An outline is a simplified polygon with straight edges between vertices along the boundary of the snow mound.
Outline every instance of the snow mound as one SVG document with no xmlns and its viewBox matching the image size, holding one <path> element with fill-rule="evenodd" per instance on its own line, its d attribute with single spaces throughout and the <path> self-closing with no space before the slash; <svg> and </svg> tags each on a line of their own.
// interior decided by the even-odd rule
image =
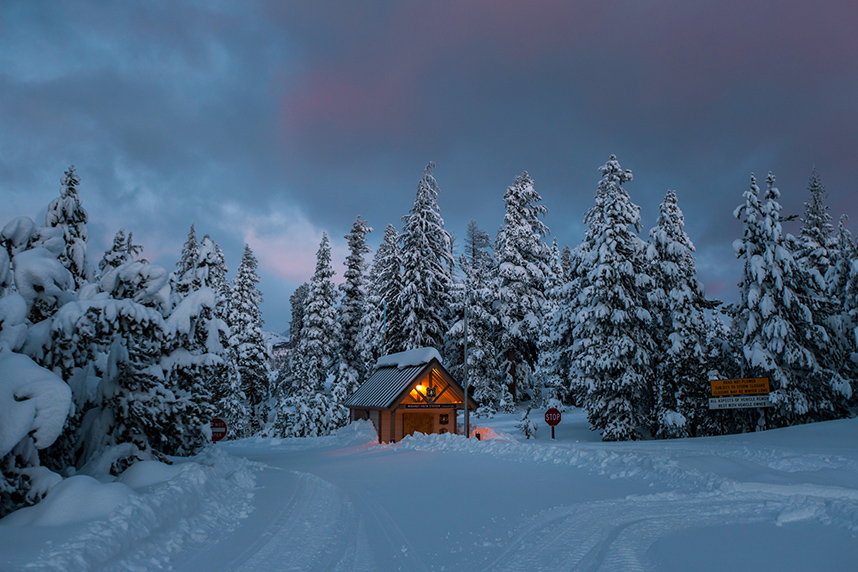
<svg viewBox="0 0 858 572">
<path fill-rule="evenodd" d="M 0 521 L 0 525 L 51 524 L 82 523 L 78 532 L 61 544 L 48 546 L 29 567 L 39 570 L 76 571 L 100 570 L 107 568 L 121 570 L 145 570 L 166 568 L 171 556 L 184 549 L 224 538 L 251 512 L 256 481 L 253 464 L 245 459 L 231 457 L 219 447 L 209 447 L 198 456 L 172 466 L 151 462 L 143 462 L 128 469 L 116 482 L 103 484 L 90 477 L 77 476 L 64 480 L 38 505 L 17 511 Z M 60 505 L 77 510 L 58 511 Z"/>
<path fill-rule="evenodd" d="M 439 353 L 435 348 L 429 347 L 425 347 L 387 355 L 379 358 L 376 363 L 376 368 L 395 366 L 399 369 L 426 364 L 430 362 L 433 358 L 441 362 L 441 358 Z"/>
<path fill-rule="evenodd" d="M 33 506 L 20 509 L 2 520 L 2 524 L 22 526 L 28 525 L 47 526 L 56 526 L 79 523 L 97 519 L 105 519 L 118 507 L 127 503 L 134 493 L 130 487 L 121 483 L 102 483 L 91 477 L 83 475 L 77 475 L 60 481 L 42 501 Z"/>
<path fill-rule="evenodd" d="M 177 476 L 181 471 L 184 465 L 177 464 L 173 465 L 169 465 L 156 461 L 143 461 L 134 464 L 123 472 L 116 480 L 135 489 L 139 489 L 151 486 L 165 482 Z"/>
</svg>

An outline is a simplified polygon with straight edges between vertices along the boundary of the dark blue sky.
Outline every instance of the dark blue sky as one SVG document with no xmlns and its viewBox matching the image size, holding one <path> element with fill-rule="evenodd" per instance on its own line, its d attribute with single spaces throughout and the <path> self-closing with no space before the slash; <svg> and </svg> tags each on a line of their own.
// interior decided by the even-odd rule
<svg viewBox="0 0 858 572">
<path fill-rule="evenodd" d="M 376 228 L 369 241 L 376 246 L 387 223 L 401 227 L 426 162 L 436 161 L 440 209 L 450 231 L 462 236 L 470 218 L 492 234 L 502 222 L 504 190 L 523 169 L 531 173 L 549 211 L 545 221 L 560 244 L 578 244 L 599 177 L 597 170 L 613 152 L 636 177 L 626 188 L 642 210 L 644 236 L 655 223 L 660 200 L 667 188 L 676 189 L 709 295 L 734 300 L 740 268 L 730 244 L 741 235 L 741 224 L 731 217 L 752 174 L 776 173 L 785 214 L 800 214 L 811 169 L 816 165 L 828 190 L 832 217 L 848 214 L 853 232 L 858 224 L 858 204 L 853 187 L 858 173 L 858 5 L 852 0 L 812 3 L 797 0 L 641 1 L 392 0 L 384 2 L 37 2 L 6 0 L 0 8 L 0 225 L 21 214 L 42 222 L 46 205 L 57 195 L 62 172 L 73 163 L 82 179 L 81 196 L 90 215 L 90 254 L 97 260 L 120 226 L 133 233 L 148 259 L 172 269 L 191 223 L 221 245 L 234 272 L 246 241 L 259 257 L 266 327 L 281 332 L 288 322 L 288 298 L 295 286 L 310 277 L 322 231 L 332 236 L 337 277 L 342 277 L 346 234 L 358 214 Z"/>
</svg>

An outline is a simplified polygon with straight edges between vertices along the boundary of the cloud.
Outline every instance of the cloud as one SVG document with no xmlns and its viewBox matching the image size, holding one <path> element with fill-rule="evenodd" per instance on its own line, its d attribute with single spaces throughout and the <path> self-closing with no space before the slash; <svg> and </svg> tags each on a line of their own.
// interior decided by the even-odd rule
<svg viewBox="0 0 858 572">
<path fill-rule="evenodd" d="M 223 220 L 228 221 L 226 227 L 236 234 L 240 234 L 253 251 L 259 262 L 261 267 L 287 281 L 297 284 L 310 280 L 315 271 L 316 255 L 324 231 L 316 226 L 296 207 L 277 205 L 262 213 L 238 203 L 232 202 L 223 206 L 222 211 Z M 341 281 L 342 271 L 338 269 L 347 254 L 346 242 L 328 232 L 332 250 L 332 265 L 336 272 L 335 281 Z"/>
</svg>

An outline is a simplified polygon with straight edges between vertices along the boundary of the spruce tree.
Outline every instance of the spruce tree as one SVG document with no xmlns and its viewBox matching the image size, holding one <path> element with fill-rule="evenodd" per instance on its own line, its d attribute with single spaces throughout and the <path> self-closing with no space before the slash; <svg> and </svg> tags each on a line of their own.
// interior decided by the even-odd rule
<svg viewBox="0 0 858 572">
<path fill-rule="evenodd" d="M 358 216 L 353 225 L 350 233 L 344 237 L 348 240 L 349 254 L 345 262 L 346 270 L 344 274 L 345 281 L 339 288 L 343 295 L 339 307 L 338 318 L 340 333 L 340 349 L 336 371 L 336 377 L 331 392 L 334 403 L 341 404 L 355 392 L 366 376 L 366 368 L 359 349 L 360 325 L 365 305 L 365 294 L 363 288 L 366 265 L 364 257 L 370 250 L 366 242 L 366 234 L 373 230 Z"/>
<path fill-rule="evenodd" d="M 487 233 L 479 228 L 475 221 L 470 221 L 465 240 L 465 253 L 458 259 L 463 275 L 463 283 L 455 286 L 452 306 L 453 314 L 456 318 L 447 335 L 446 363 L 454 378 L 464 381 L 464 356 L 465 324 L 464 315 L 467 310 L 468 375 L 469 385 L 473 390 L 473 397 L 479 403 L 478 416 L 492 416 L 500 408 L 506 388 L 503 377 L 500 373 L 497 344 L 499 322 L 493 312 L 496 301 L 496 266 L 490 249 L 491 241 Z"/>
<path fill-rule="evenodd" d="M 705 299 L 702 283 L 698 280 L 694 255 L 694 245 L 684 230 L 684 216 L 678 205 L 676 192 L 668 190 L 663 200 L 657 225 L 651 230 L 647 256 L 650 274 L 655 282 L 649 297 L 657 326 L 655 330 L 660 359 L 657 360 L 652 421 L 657 437 L 679 437 L 696 436 L 698 426 L 706 425 L 709 391 L 707 333 L 710 328 L 704 312 L 714 306 Z"/>
<path fill-rule="evenodd" d="M 547 226 L 539 219 L 548 210 L 540 203 L 542 199 L 535 190 L 532 178 L 525 172 L 516 178 L 504 195 L 505 209 L 504 223 L 499 232 L 496 243 L 495 254 L 498 267 L 498 316 L 501 331 L 499 345 L 507 385 L 514 390 L 514 399 L 520 400 L 526 397 L 539 398 L 537 391 L 531 385 L 531 373 L 538 362 L 538 343 L 543 321 L 546 281 L 550 273 L 550 250 L 543 240 L 549 233 Z M 508 409 L 513 405 L 507 404 Z"/>
<path fill-rule="evenodd" d="M 552 244 L 550 259 L 550 271 L 546 279 L 545 291 L 546 295 L 543 324 L 538 343 L 538 358 L 534 377 L 539 385 L 550 389 L 551 398 L 561 400 L 565 397 L 568 380 L 567 366 L 561 363 L 561 357 L 562 353 L 561 338 L 556 335 L 561 324 L 554 324 L 558 318 L 563 298 L 562 292 L 566 284 L 565 277 L 567 273 L 563 267 L 562 256 L 555 239 Z M 571 254 L 569 254 L 569 264 L 571 264 Z"/>
<path fill-rule="evenodd" d="M 129 261 L 102 273 L 94 296 L 64 305 L 53 319 L 52 332 L 54 347 L 52 368 L 70 382 L 76 407 L 63 435 L 43 458 L 57 468 L 79 466 L 101 457 L 115 475 L 136 461 L 156 458 L 163 459 L 163 454 L 176 452 L 167 441 L 172 435 L 181 435 L 186 432 L 177 390 L 164 375 L 162 360 L 167 350 L 169 336 L 165 318 L 171 311 L 169 277 L 163 268 L 140 261 Z M 94 396 L 85 379 L 94 372 L 99 379 Z M 95 371 L 89 369 L 92 363 L 100 364 Z"/>
<path fill-rule="evenodd" d="M 173 291 L 180 298 L 184 297 L 190 292 L 201 288 L 201 282 L 197 274 L 199 262 L 199 244 L 196 234 L 194 224 L 191 224 L 189 234 L 182 251 L 180 260 L 176 263 L 177 269 L 171 278 L 173 282 Z"/>
<path fill-rule="evenodd" d="M 653 372 L 653 354 L 657 350 L 652 335 L 652 318 L 648 309 L 647 294 L 652 284 L 645 265 L 645 246 L 637 234 L 640 229 L 639 207 L 631 202 L 627 193 L 621 185 L 632 180 L 632 172 L 622 168 L 614 155 L 600 169 L 602 176 L 596 194 L 596 204 L 589 211 L 586 220 L 588 227 L 581 253 L 580 279 L 572 307 L 567 309 L 572 327 L 572 345 L 570 358 L 576 385 L 585 389 L 584 402 L 591 428 L 602 431 L 603 440 L 626 440 L 639 438 L 646 432 L 651 411 Z"/>
<path fill-rule="evenodd" d="M 400 314 L 397 310 L 398 294 L 401 288 L 401 257 L 398 244 L 398 235 L 393 225 L 388 224 L 381 243 L 375 253 L 367 274 L 367 284 L 364 310 L 361 321 L 361 333 L 358 343 L 358 349 L 367 372 L 371 373 L 378 358 L 389 353 L 395 353 L 402 350 L 403 344 Z"/>
<path fill-rule="evenodd" d="M 46 216 L 46 227 L 61 229 L 64 242 L 64 247 L 58 258 L 63 265 L 70 271 L 73 277 L 76 290 L 88 282 L 91 274 L 87 259 L 87 246 L 88 232 L 87 228 L 88 214 L 82 206 L 77 187 L 80 183 L 80 179 L 75 172 L 73 164 L 65 173 L 61 181 L 60 197 L 50 203 Z"/>
<path fill-rule="evenodd" d="M 295 348 L 296 362 L 294 375 L 296 386 L 292 395 L 283 401 L 278 415 L 286 419 L 286 436 L 313 436 L 327 434 L 345 415 L 342 406 L 331 402 L 325 392 L 325 381 L 332 372 L 339 339 L 336 305 L 336 290 L 332 278 L 335 273 L 331 266 L 331 252 L 328 235 L 324 232 L 317 255 L 316 269 L 310 283 L 304 306 L 303 323 L 299 345 Z"/>
<path fill-rule="evenodd" d="M 244 395 L 249 419 L 226 419 L 242 429 L 239 435 L 244 436 L 256 434 L 260 430 L 267 415 L 266 406 L 269 395 L 267 351 L 262 334 L 263 322 L 259 307 L 262 301 L 262 295 L 258 288 L 257 261 L 249 245 L 245 245 L 244 251 L 231 290 L 231 302 L 227 321 L 231 334 L 229 340 L 229 358 L 233 367 L 231 371 L 231 393 L 237 395 L 239 391 Z M 242 427 L 244 421 L 248 422 L 246 428 Z"/>
<path fill-rule="evenodd" d="M 102 275 L 107 272 L 120 266 L 125 263 L 133 261 L 142 250 L 141 246 L 133 244 L 132 237 L 132 233 L 129 232 L 126 238 L 124 229 L 120 229 L 115 235 L 111 248 L 105 252 L 102 259 L 98 265 L 98 270 Z"/>
<path fill-rule="evenodd" d="M 402 218 L 405 223 L 402 233 L 402 288 L 397 299 L 397 309 L 401 311 L 405 350 L 431 346 L 443 352 L 445 334 L 447 330 L 445 317 L 450 301 L 450 290 L 452 282 L 451 270 L 454 265 L 451 236 L 444 228 L 437 201 L 439 190 L 433 174 L 434 163 L 430 163 L 426 168 L 418 186 L 414 204 L 409 214 Z"/>
<path fill-rule="evenodd" d="M 799 237 L 799 247 L 797 253 L 797 259 L 800 264 L 804 264 L 814 280 L 822 287 L 824 278 L 828 272 L 831 265 L 831 255 L 830 251 L 834 244 L 831 236 L 833 231 L 829 209 L 825 202 L 827 195 L 817 170 L 814 166 L 808 187 L 811 197 L 809 202 L 805 203 L 805 211 L 801 220 L 803 224 Z"/>
<path fill-rule="evenodd" d="M 790 248 L 791 242 L 782 230 L 778 189 L 774 185 L 775 177 L 770 173 L 767 178 L 767 189 L 762 197 L 753 175 L 749 191 L 745 191 L 745 203 L 739 206 L 733 214 L 744 223 L 744 237 L 733 245 L 738 257 L 744 261 L 744 277 L 741 283 L 741 300 L 734 314 L 737 330 L 741 332 L 745 369 L 748 376 L 770 376 L 772 388 L 769 399 L 774 406 L 766 416 L 758 418 L 757 427 L 782 426 L 814 419 L 832 409 L 831 374 L 818 359 L 820 344 L 829 344 L 829 336 L 826 329 L 815 323 L 811 301 L 804 291 L 808 277 L 797 262 Z"/>
</svg>

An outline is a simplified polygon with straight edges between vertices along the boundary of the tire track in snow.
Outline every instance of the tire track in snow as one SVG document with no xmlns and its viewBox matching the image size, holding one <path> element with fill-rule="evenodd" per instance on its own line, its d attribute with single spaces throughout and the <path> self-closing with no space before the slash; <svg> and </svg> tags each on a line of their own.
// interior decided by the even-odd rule
<svg viewBox="0 0 858 572">
<path fill-rule="evenodd" d="M 224 569 L 242 571 L 270 570 L 295 571 L 343 571 L 353 569 L 358 539 L 358 525 L 353 506 L 335 486 L 311 474 L 290 472 L 296 477 L 289 500 L 258 540 L 246 548 Z"/>
<path fill-rule="evenodd" d="M 619 570 L 632 572 L 652 569 L 655 563 L 648 560 L 648 550 L 660 539 L 686 530 L 705 527 L 768 522 L 775 524 L 807 519 L 827 520 L 825 502 L 831 500 L 830 492 L 821 489 L 818 497 L 797 496 L 776 489 L 768 491 L 762 487 L 753 493 L 716 492 L 693 495 L 669 493 L 556 507 L 535 515 L 512 535 L 506 549 L 484 569 L 494 571 L 527 571 L 544 562 L 556 562 L 555 569 L 592 572 Z M 843 508 L 843 496 L 838 496 L 838 505 Z M 858 503 L 851 502 L 851 509 L 858 509 Z M 835 520 L 828 518 L 828 524 L 838 524 Z"/>
</svg>

